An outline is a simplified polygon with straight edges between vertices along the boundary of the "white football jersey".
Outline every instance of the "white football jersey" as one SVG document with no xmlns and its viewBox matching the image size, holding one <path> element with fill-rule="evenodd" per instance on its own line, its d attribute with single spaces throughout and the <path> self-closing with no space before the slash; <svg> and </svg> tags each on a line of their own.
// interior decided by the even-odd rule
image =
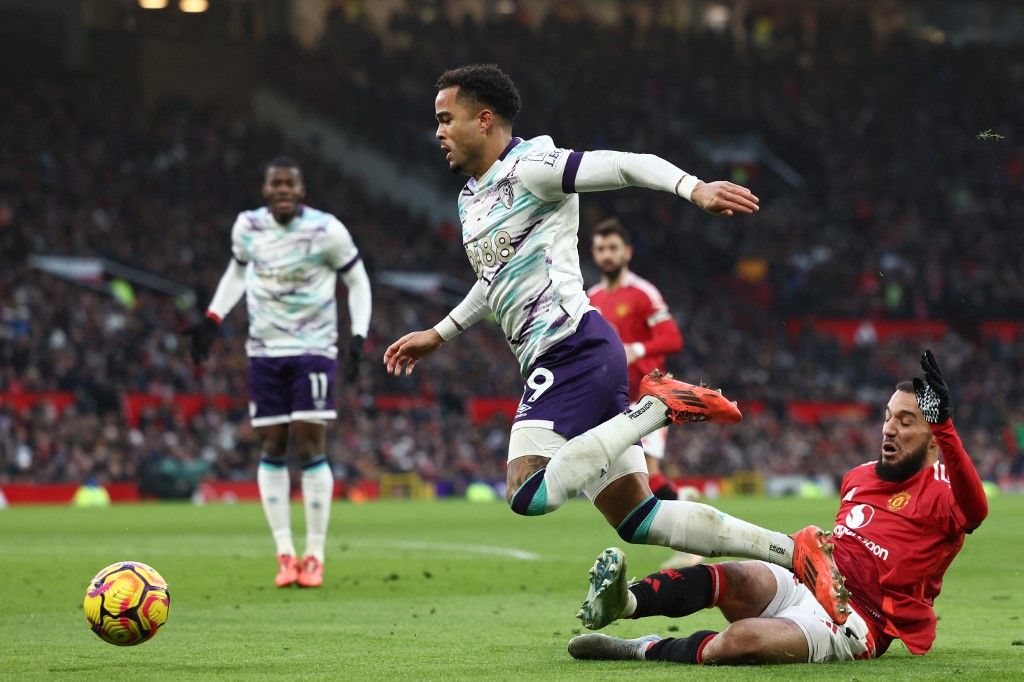
<svg viewBox="0 0 1024 682">
<path fill-rule="evenodd" d="M 346 271 L 358 262 L 360 256 L 347 229 L 334 215 L 304 206 L 288 225 L 279 225 L 267 207 L 240 213 L 232 229 L 232 250 L 236 260 L 246 265 L 246 296 L 249 319 L 247 354 L 251 357 L 274 357 L 309 354 L 337 357 L 336 273 Z"/>
<path fill-rule="evenodd" d="M 486 286 L 487 303 L 501 327 L 525 375 L 539 356 L 574 333 L 583 315 L 592 308 L 584 290 L 577 249 L 579 217 L 579 197 L 574 193 L 573 180 L 579 161 L 577 153 L 555 147 L 551 137 L 542 136 L 525 141 L 515 137 L 505 152 L 478 182 L 471 177 L 461 192 L 458 203 L 465 249 L 477 276 Z M 547 185 L 539 197 L 538 183 L 523 182 L 523 174 L 544 178 Z M 551 186 L 551 178 L 560 179 L 561 188 Z"/>
</svg>

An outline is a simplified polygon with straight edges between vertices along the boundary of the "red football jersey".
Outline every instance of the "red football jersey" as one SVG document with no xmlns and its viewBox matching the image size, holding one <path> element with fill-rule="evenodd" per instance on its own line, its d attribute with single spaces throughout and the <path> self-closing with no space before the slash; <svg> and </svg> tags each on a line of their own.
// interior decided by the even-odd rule
<svg viewBox="0 0 1024 682">
<path fill-rule="evenodd" d="M 665 356 L 680 351 L 683 343 L 681 334 L 660 293 L 654 285 L 631 272 L 626 272 L 618 287 L 609 291 L 602 282 L 587 290 L 591 303 L 612 325 L 624 344 L 643 343 L 646 353 L 629 367 L 629 397 L 632 402 L 636 400 L 640 381 L 644 375 L 656 369 L 665 370 Z"/>
<path fill-rule="evenodd" d="M 952 478 L 959 494 L 955 495 L 945 465 L 937 462 L 902 482 L 886 482 L 876 475 L 874 461 L 848 471 L 842 482 L 840 506 L 835 525 L 835 562 L 845 577 L 854 607 L 865 619 L 872 631 L 877 655 L 881 655 L 895 637 L 901 639 L 913 654 L 923 654 L 930 649 L 936 633 L 936 618 L 932 605 L 941 588 L 943 575 L 963 545 L 965 533 L 974 529 L 988 512 L 979 478 L 953 429 L 951 422 L 932 427 L 946 461 L 955 460 L 956 477 Z M 951 443 L 954 439 L 959 452 L 953 453 Z"/>
</svg>

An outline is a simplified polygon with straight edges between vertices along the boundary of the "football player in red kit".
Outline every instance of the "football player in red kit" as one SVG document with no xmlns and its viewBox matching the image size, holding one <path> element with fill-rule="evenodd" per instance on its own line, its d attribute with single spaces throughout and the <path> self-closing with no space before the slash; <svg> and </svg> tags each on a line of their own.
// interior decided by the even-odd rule
<svg viewBox="0 0 1024 682">
<path fill-rule="evenodd" d="M 944 573 L 964 544 L 965 535 L 976 529 L 987 516 L 988 505 L 979 476 L 954 427 L 950 414 L 950 393 L 930 350 L 920 358 L 925 378 L 898 384 L 886 407 L 879 458 L 849 471 L 843 479 L 834 537 L 834 560 L 846 579 L 852 610 L 844 626 L 831 621 L 811 594 L 787 570 L 758 561 L 734 562 L 663 571 L 627 587 L 624 557 L 614 548 L 604 551 L 598 564 L 618 563 L 618 572 L 603 590 L 590 590 L 591 612 L 602 615 L 589 625 L 595 629 L 618 619 L 658 615 L 681 617 L 705 608 L 718 607 L 731 624 L 721 632 L 701 631 L 684 638 L 661 638 L 655 635 L 627 640 L 596 634 L 579 635 L 568 644 L 573 657 L 588 659 L 629 659 L 726 664 L 813 662 L 881 657 L 894 639 L 901 639 L 912 654 L 927 653 L 937 633 L 933 604 L 940 591 Z"/>
<path fill-rule="evenodd" d="M 633 252 L 630 235 L 618 219 L 610 218 L 598 224 L 593 231 L 592 256 L 602 275 L 602 280 L 587 291 L 591 303 L 614 328 L 624 346 L 628 367 L 629 389 L 628 397 L 631 403 L 637 400 L 640 380 L 656 368 L 665 371 L 665 356 L 681 351 L 683 344 L 682 336 L 659 291 L 653 284 L 630 271 L 628 266 Z M 668 427 L 657 430 L 641 440 L 647 462 L 650 490 L 661 499 L 677 499 L 678 493 L 673 483 L 662 473 L 660 463 L 664 457 Z"/>
</svg>

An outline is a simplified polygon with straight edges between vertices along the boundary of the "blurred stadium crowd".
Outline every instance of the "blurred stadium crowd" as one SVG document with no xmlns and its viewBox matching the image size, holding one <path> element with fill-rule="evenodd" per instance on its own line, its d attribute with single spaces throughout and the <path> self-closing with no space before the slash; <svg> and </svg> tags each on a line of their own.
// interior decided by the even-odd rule
<svg viewBox="0 0 1024 682">
<path fill-rule="evenodd" d="M 443 68 L 471 60 L 504 63 L 522 88 L 525 106 L 518 134 L 550 133 L 563 146 L 656 152 L 707 179 L 726 177 L 753 187 L 764 207 L 756 219 L 716 222 L 671 197 L 633 191 L 584 197 L 580 244 L 587 263 L 587 229 L 606 215 L 619 215 L 636 236 L 635 270 L 660 286 L 685 335 L 686 347 L 668 367 L 680 376 L 721 386 L 728 395 L 765 405 L 737 427 L 693 426 L 671 432 L 669 472 L 720 476 L 737 471 L 834 476 L 878 454 L 882 408 L 896 380 L 915 373 L 921 340 L 862 338 L 850 348 L 807 327 L 793 333 L 789 322 L 821 317 L 948 320 L 954 331 L 931 343 L 954 390 L 957 422 L 982 475 L 990 479 L 1024 475 L 1024 339 L 983 338 L 977 331 L 985 319 L 1024 319 L 1024 241 L 1014 236 L 1024 219 L 1024 143 L 1010 127 L 1024 118 L 1024 56 L 1019 49 L 937 47 L 895 35 L 886 45 L 873 44 L 864 26 L 820 24 L 783 30 L 741 45 L 729 34 L 680 36 L 673 28 L 595 25 L 580 16 L 555 13 L 534 31 L 514 16 L 474 28 L 412 14 L 395 15 L 387 48 L 363 26 L 333 14 L 319 54 L 282 48 L 270 70 L 274 85 L 442 183 L 446 174 L 431 133 L 432 82 Z M 98 255 L 195 288 L 199 307 L 206 303 L 229 257 L 229 230 L 237 211 L 259 204 L 260 164 L 285 150 L 304 165 L 310 204 L 336 213 L 354 234 L 370 270 L 435 270 L 470 281 L 456 224 L 427 222 L 393 203 L 373 199 L 360 182 L 323 160 L 314 143 L 297 147 L 273 129 L 177 100 L 146 114 L 110 106 L 88 82 L 53 81 L 31 87 L 0 86 L 7 107 L 0 126 L 0 392 L 70 391 L 76 402 L 64 413 L 42 405 L 26 412 L 0 405 L 0 481 L 130 480 L 175 465 L 227 480 L 252 478 L 259 457 L 243 399 L 230 410 L 205 409 L 187 421 L 161 407 L 146 409 L 136 425 L 124 418 L 122 398 L 126 392 L 246 395 L 243 304 L 227 319 L 210 365 L 200 372 L 191 367 L 179 330 L 198 312 L 172 297 L 137 286 L 129 298 L 95 292 L 31 267 L 31 254 Z M 338 473 L 352 480 L 403 470 L 456 485 L 504 478 L 508 423 L 501 417 L 473 424 L 465 405 L 472 396 L 516 396 L 522 380 L 499 332 L 488 323 L 477 326 L 400 380 L 386 376 L 377 361 L 388 343 L 404 332 L 432 325 L 448 310 L 441 300 L 413 296 L 377 283 L 367 365 L 357 386 L 338 387 L 339 422 L 330 429 L 329 455 Z M 866 402 L 878 407 L 864 417 L 836 417 L 812 425 L 787 419 L 785 405 L 790 400 Z M 710 156 L 717 140 L 758 132 L 742 162 Z M 430 396 L 427 407 L 382 410 L 379 395 Z M 998 141 L 976 139 L 982 128 L 1003 133 Z M 769 150 L 786 168 L 767 162 Z"/>
</svg>

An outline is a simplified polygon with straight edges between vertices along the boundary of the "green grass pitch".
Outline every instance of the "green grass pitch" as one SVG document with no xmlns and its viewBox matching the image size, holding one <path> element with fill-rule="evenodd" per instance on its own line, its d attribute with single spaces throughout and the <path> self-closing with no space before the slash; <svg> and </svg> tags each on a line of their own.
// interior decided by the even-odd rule
<svg viewBox="0 0 1024 682">
<path fill-rule="evenodd" d="M 0 511 L 0 678 L 301 678 L 414 680 L 433 679 L 580 679 L 619 676 L 655 679 L 1024 679 L 1024 553 L 1020 520 L 1024 515 L 1024 497 L 994 497 L 988 521 L 970 538 L 949 572 L 938 604 L 939 635 L 930 655 L 914 658 L 897 642 L 881 660 L 817 666 L 805 665 L 718 669 L 635 662 L 575 662 L 566 654 L 566 641 L 581 627 L 573 616 L 583 596 L 587 569 L 600 549 L 621 541 L 588 504 L 576 501 L 548 517 L 526 519 L 515 516 L 503 504 L 454 501 L 336 504 L 332 517 L 325 587 L 319 590 L 275 589 L 272 543 L 258 504 L 206 506 L 151 504 L 95 510 L 30 506 Z M 80 608 L 86 583 L 99 568 L 124 558 L 150 563 L 168 580 L 172 597 L 169 622 L 152 642 L 123 650 L 100 641 L 86 626 Z M 810 523 L 829 526 L 836 500 L 733 498 L 719 504 L 726 511 L 770 527 L 789 531 Z M 606 631 L 623 636 L 723 627 L 719 613 L 706 611 L 683 620 L 653 619 L 612 624 Z M 668 550 L 628 546 L 631 574 L 642 576 L 656 568 Z M 301 549 L 302 511 L 296 505 L 293 517 Z"/>
</svg>

